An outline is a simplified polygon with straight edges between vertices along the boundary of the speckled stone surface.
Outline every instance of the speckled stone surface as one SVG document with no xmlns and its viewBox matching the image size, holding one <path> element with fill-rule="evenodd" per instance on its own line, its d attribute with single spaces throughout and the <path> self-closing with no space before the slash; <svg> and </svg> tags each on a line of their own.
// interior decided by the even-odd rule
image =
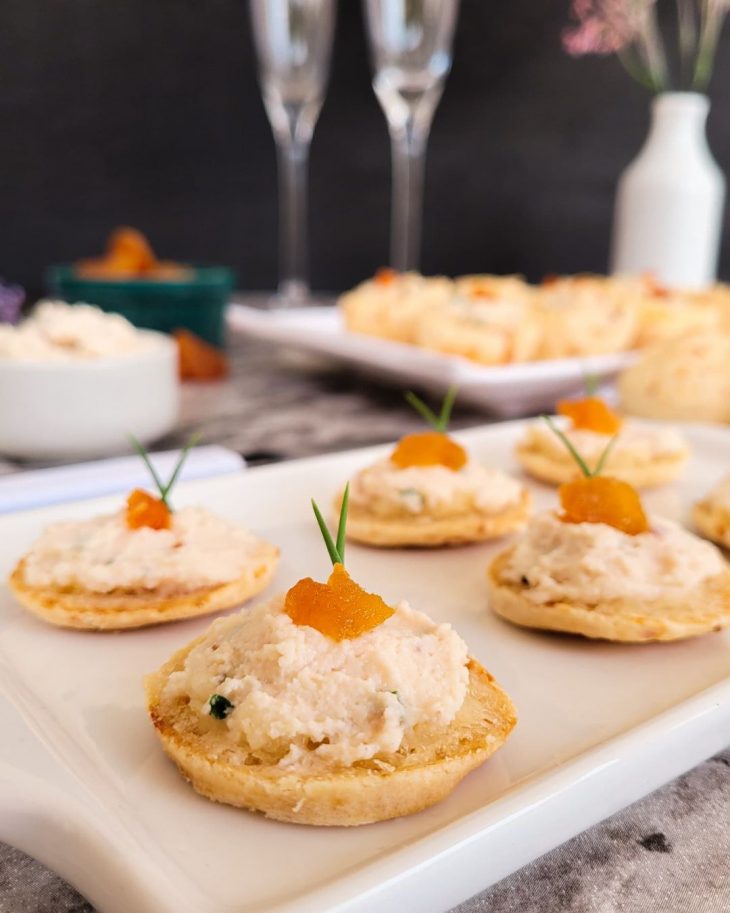
<svg viewBox="0 0 730 913">
<path fill-rule="evenodd" d="M 730 749 L 574 839 L 457 908 L 456 913 L 653 913 L 723 913 L 730 910 Z M 221 384 L 188 386 L 185 390 L 180 431 L 159 444 L 161 448 L 178 445 L 193 429 L 202 429 L 206 441 L 219 443 L 241 452 L 288 458 L 384 441 L 419 427 L 419 420 L 403 402 L 400 394 L 364 381 L 346 371 L 335 370 L 276 351 L 267 346 L 237 343 L 233 349 L 233 378 Z M 93 913 L 93 908 L 54 874 L 16 850 L 0 845 L 0 913 Z M 453 426 L 462 428 L 485 420 L 475 411 L 456 410 Z M 5 462 L 0 472 L 24 467 Z"/>
</svg>

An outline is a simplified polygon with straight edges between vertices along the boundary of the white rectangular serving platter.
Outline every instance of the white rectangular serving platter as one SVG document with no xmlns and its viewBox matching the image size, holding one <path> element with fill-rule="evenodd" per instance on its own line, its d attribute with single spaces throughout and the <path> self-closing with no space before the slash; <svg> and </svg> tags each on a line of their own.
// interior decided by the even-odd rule
<svg viewBox="0 0 730 913">
<path fill-rule="evenodd" d="M 350 545 L 347 564 L 356 580 L 390 600 L 406 599 L 438 620 L 449 620 L 515 701 L 520 722 L 505 747 L 438 806 L 410 817 L 354 829 L 320 829 L 272 822 L 251 813 L 217 805 L 197 796 L 163 755 L 144 710 L 141 678 L 208 625 L 206 618 L 118 635 L 56 630 L 21 610 L 3 586 L 0 602 L 0 837 L 41 859 L 73 883 L 104 913 L 394 913 L 406 910 L 441 913 L 717 751 L 730 742 L 730 634 L 724 632 L 673 645 L 621 646 L 517 629 L 487 611 L 484 568 L 501 543 L 432 551 L 381 551 Z M 202 503 L 279 544 L 283 558 L 270 592 L 284 590 L 305 574 L 321 579 L 328 573 L 328 560 L 308 502 L 312 496 L 325 505 L 345 478 L 388 448 L 373 448 L 255 469 L 218 479 L 183 483 L 176 493 L 176 504 Z M 730 452 L 730 431 L 696 426 L 687 428 L 694 455 L 682 482 L 645 496 L 649 509 L 676 519 L 725 472 Z M 47 522 L 117 509 L 120 498 L 106 498 L 0 517 L 0 572 L 3 578 Z M 477 458 L 517 472 L 511 451 L 523 424 L 507 423 L 458 435 Z M 554 490 L 533 485 L 538 508 L 556 503 Z"/>
<path fill-rule="evenodd" d="M 330 306 L 309 307 L 286 310 L 267 310 L 234 303 L 228 310 L 228 323 L 231 328 L 253 337 L 267 340 L 349 364 L 377 379 L 444 392 L 451 384 L 458 387 L 460 400 L 486 409 L 497 416 L 512 417 L 532 414 L 552 408 L 556 398 L 583 388 L 586 376 L 593 376 L 600 380 L 609 380 L 636 358 L 635 353 L 627 352 L 589 357 L 519 363 L 492 367 L 480 365 L 464 358 L 433 352 L 410 345 L 349 332 L 345 329 L 338 308 Z"/>
</svg>

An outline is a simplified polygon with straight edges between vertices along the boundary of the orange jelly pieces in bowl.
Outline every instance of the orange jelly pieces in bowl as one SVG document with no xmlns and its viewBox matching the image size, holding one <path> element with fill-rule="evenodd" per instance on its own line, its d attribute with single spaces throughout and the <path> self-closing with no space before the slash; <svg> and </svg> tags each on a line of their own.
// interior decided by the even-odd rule
<svg viewBox="0 0 730 913">
<path fill-rule="evenodd" d="M 394 610 L 378 596 L 367 592 L 351 579 L 343 565 L 336 563 L 326 585 L 309 578 L 302 579 L 287 592 L 285 599 L 285 611 L 295 624 L 313 627 L 324 635 L 338 641 L 354 638 L 375 628 L 394 614 Z"/>
<path fill-rule="evenodd" d="M 611 477 L 596 476 L 588 478 L 583 478 L 561 485 L 559 489 L 560 500 L 564 512 L 560 518 L 565 523 L 604 523 L 630 535 L 634 535 L 645 532 L 650 528 L 638 494 L 632 486 L 625 482 Z"/>
<path fill-rule="evenodd" d="M 455 471 L 460 469 L 466 464 L 468 459 L 466 451 L 458 443 L 442 432 L 430 431 L 422 433 L 407 435 L 400 440 L 390 457 L 391 461 L 400 468 L 441 465 Z"/>
<path fill-rule="evenodd" d="M 119 255 L 135 265 L 136 271 L 141 272 L 149 269 L 155 265 L 156 258 L 146 237 L 136 229 L 124 226 L 116 229 L 112 232 L 108 244 L 107 257 L 112 258 Z"/>
<path fill-rule="evenodd" d="M 619 431 L 622 425 L 622 419 L 601 399 L 597 397 L 586 397 L 578 400 L 562 400 L 558 402 L 557 409 L 558 414 L 569 418 L 572 422 L 574 428 L 578 430 L 589 430 L 600 434 L 613 435 Z"/>
<path fill-rule="evenodd" d="M 131 529 L 138 529 L 144 527 L 155 529 L 169 529 L 171 525 L 171 514 L 169 509 L 163 501 L 140 489 L 135 489 L 128 495 L 126 513 L 126 524 Z"/>
<path fill-rule="evenodd" d="M 182 380 L 213 380 L 222 379 L 229 374 L 227 358 L 222 352 L 188 330 L 182 329 L 176 329 L 172 334 L 178 344 L 178 355 L 179 375 Z"/>
</svg>

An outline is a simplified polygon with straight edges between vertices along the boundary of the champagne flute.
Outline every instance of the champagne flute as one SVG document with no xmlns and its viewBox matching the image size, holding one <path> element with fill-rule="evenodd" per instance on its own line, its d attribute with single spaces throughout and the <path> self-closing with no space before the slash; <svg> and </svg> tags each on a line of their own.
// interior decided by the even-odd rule
<svg viewBox="0 0 730 913">
<path fill-rule="evenodd" d="M 309 301 L 307 237 L 307 184 L 309 149 L 315 125 L 325 96 L 334 30 L 336 0 L 249 0 L 259 67 L 259 79 L 265 108 L 273 131 L 277 152 L 280 263 L 277 303 L 286 306 L 303 304 Z"/>
<path fill-rule="evenodd" d="M 368 35 L 374 72 L 373 88 L 387 119 L 391 139 L 392 157 L 391 266 L 399 271 L 416 270 L 419 265 L 423 194 L 423 180 L 426 146 L 433 116 L 452 63 L 451 47 L 460 0 L 364 0 Z"/>
</svg>

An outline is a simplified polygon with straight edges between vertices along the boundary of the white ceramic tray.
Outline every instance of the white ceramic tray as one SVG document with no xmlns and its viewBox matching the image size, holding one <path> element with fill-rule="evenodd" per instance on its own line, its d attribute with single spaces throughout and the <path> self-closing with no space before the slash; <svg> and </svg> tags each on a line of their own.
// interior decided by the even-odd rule
<svg viewBox="0 0 730 913">
<path fill-rule="evenodd" d="M 509 417 L 534 414 L 551 408 L 559 396 L 582 389 L 588 374 L 604 381 L 611 378 L 635 359 L 635 354 L 627 352 L 601 356 L 530 362 L 493 367 L 482 366 L 461 357 L 444 355 L 416 347 L 348 332 L 344 327 L 338 309 L 330 306 L 282 310 L 266 310 L 235 303 L 228 310 L 228 326 L 246 334 L 345 362 L 378 379 L 443 392 L 451 385 L 458 385 L 460 400 L 480 406 L 498 416 Z"/>
<path fill-rule="evenodd" d="M 513 698 L 521 721 L 506 746 L 440 805 L 412 817 L 355 829 L 318 829 L 277 823 L 199 798 L 164 757 L 143 709 L 141 678 L 209 624 L 203 619 L 114 636 L 57 630 L 21 611 L 3 588 L 0 604 L 0 837 L 41 859 L 79 887 L 103 913 L 394 913 L 406 910 L 440 913 L 725 746 L 730 736 L 730 634 L 715 634 L 684 643 L 635 647 L 595 643 L 516 629 L 486 611 L 484 569 L 495 546 L 474 546 L 442 551 L 380 551 L 350 546 L 347 561 L 355 578 L 393 601 L 403 597 L 440 620 L 450 620 Z M 272 589 L 284 589 L 304 574 L 323 578 L 329 565 L 309 507 L 310 495 L 326 504 L 340 481 L 383 450 L 376 448 L 252 470 L 223 478 L 181 484 L 178 504 L 201 502 L 267 536 L 282 547 L 283 559 Z M 646 497 L 651 509 L 676 517 L 727 469 L 730 431 L 690 427 L 695 456 L 683 482 Z M 119 506 L 116 497 L 0 517 L 0 572 L 3 576 L 47 521 L 84 516 Z M 511 452 L 520 424 L 505 424 L 461 435 L 477 457 L 514 469 Z M 554 503 L 555 492 L 535 485 L 538 506 Z"/>
</svg>

